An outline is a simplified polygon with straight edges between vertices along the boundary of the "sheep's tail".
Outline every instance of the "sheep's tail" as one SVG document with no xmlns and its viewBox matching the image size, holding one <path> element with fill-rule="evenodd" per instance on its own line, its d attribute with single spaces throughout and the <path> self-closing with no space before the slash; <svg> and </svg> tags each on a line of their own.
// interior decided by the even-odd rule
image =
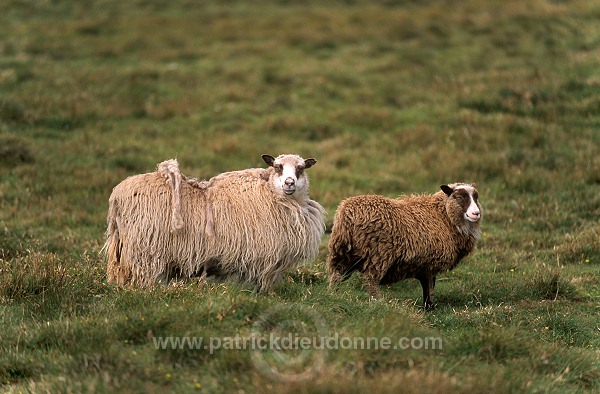
<svg viewBox="0 0 600 394">
<path fill-rule="evenodd" d="M 109 206 L 109 210 L 107 220 L 107 228 L 105 236 L 106 240 L 102 248 L 100 253 L 105 255 L 108 261 L 107 274 L 109 283 L 117 283 L 120 285 L 124 285 L 130 282 L 131 278 L 131 270 L 123 264 L 121 260 L 123 245 L 120 235 L 120 228 L 117 203 L 116 201 L 110 201 Z"/>
<path fill-rule="evenodd" d="M 171 159 L 158 164 L 157 169 L 160 174 L 166 178 L 172 192 L 172 209 L 171 230 L 174 231 L 182 229 L 184 224 L 181 214 L 180 197 L 180 187 L 182 176 L 176 159 Z"/>
<path fill-rule="evenodd" d="M 334 217 L 334 222 L 328 247 L 329 250 L 327 262 L 330 280 L 330 288 L 334 286 L 335 284 L 347 279 L 356 267 L 356 265 L 353 260 L 352 245 L 352 221 L 351 216 L 341 205 Z"/>
</svg>

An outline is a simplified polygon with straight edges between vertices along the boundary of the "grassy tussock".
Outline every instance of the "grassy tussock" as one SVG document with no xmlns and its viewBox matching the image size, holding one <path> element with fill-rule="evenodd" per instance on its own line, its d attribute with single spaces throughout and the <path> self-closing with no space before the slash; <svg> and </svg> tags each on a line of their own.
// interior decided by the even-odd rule
<svg viewBox="0 0 600 394">
<path fill-rule="evenodd" d="M 3 298 L 13 300 L 24 300 L 30 297 L 51 297 L 62 293 L 67 282 L 67 273 L 66 269 L 59 260 L 56 255 L 39 253 L 35 252 L 24 257 L 3 262 L 0 292 Z"/>
<path fill-rule="evenodd" d="M 9 166 L 13 166 L 25 163 L 29 163 L 34 160 L 27 142 L 17 137 L 9 137 L 0 139 L 0 146 L 3 146 L 0 150 L 0 165 Z"/>
</svg>

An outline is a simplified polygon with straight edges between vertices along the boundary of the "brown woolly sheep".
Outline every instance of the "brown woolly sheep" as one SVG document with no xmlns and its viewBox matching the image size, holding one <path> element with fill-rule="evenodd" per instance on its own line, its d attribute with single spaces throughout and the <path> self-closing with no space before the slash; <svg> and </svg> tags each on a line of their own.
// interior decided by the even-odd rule
<svg viewBox="0 0 600 394">
<path fill-rule="evenodd" d="M 123 285 L 138 285 L 143 286 L 177 277 L 187 277 L 202 275 L 232 276 L 243 282 L 253 282 L 260 291 L 267 290 L 280 279 L 286 271 L 303 261 L 316 258 L 325 228 L 323 207 L 308 197 L 309 182 L 305 170 L 316 163 L 315 159 L 304 159 L 296 155 L 282 155 L 276 158 L 268 155 L 262 155 L 269 168 L 256 168 L 224 173 L 205 181 L 190 179 L 181 174 L 176 160 L 169 160 L 159 164 L 156 172 L 129 177 L 114 188 L 109 200 L 108 225 L 104 248 L 108 261 L 108 280 Z"/>
<path fill-rule="evenodd" d="M 403 196 L 393 199 L 375 195 L 367 195 L 352 197 L 342 201 L 336 212 L 329 245 L 328 267 L 330 279 L 330 288 L 349 277 L 355 269 L 361 272 L 366 288 L 372 297 L 377 298 L 381 296 L 379 284 L 390 284 L 406 278 L 415 278 L 420 281 L 423 291 L 423 305 L 425 309 L 433 309 L 435 280 L 438 273 L 453 269 L 461 259 L 472 251 L 481 233 L 480 226 L 482 211 L 478 201 L 478 192 L 475 184 L 456 183 L 441 186 L 441 191 L 431 195 Z"/>
</svg>

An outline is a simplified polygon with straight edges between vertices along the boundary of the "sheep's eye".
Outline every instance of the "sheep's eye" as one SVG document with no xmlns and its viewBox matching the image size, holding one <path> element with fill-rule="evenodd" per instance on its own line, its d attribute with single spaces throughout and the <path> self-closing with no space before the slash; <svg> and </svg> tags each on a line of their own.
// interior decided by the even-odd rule
<svg viewBox="0 0 600 394">
<path fill-rule="evenodd" d="M 296 176 L 299 177 L 303 172 L 305 168 L 300 166 L 298 167 L 296 167 Z"/>
<path fill-rule="evenodd" d="M 280 164 L 274 164 L 273 166 L 276 171 L 281 172 L 283 168 L 284 167 Z"/>
</svg>

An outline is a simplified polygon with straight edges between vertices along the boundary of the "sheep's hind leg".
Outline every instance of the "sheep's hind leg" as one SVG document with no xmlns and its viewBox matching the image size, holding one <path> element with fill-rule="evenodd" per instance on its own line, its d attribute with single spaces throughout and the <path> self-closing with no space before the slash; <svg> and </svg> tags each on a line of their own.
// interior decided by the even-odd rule
<svg viewBox="0 0 600 394">
<path fill-rule="evenodd" d="M 329 287 L 328 285 L 329 290 L 335 289 L 337 285 L 342 282 L 342 276 L 339 272 L 335 271 L 331 271 L 329 277 Z"/>
<path fill-rule="evenodd" d="M 363 266 L 366 269 L 361 269 L 363 280 L 365 287 L 372 299 L 380 299 L 382 295 L 380 288 L 380 284 L 386 273 L 391 265 L 391 262 L 389 262 L 385 259 L 378 257 L 374 258 L 372 257 L 366 260 Z"/>
<path fill-rule="evenodd" d="M 435 275 L 425 274 L 418 278 L 421 284 L 423 292 L 423 306 L 425 310 L 431 310 L 435 309 L 434 296 L 434 290 L 436 278 Z"/>
<path fill-rule="evenodd" d="M 203 287 L 207 285 L 208 284 L 207 275 L 208 270 L 204 268 L 203 268 L 198 281 L 198 287 Z"/>
<path fill-rule="evenodd" d="M 343 270 L 345 259 L 342 255 L 334 250 L 330 250 L 327 262 L 327 266 L 329 275 L 329 290 L 334 289 L 338 284 L 342 282 L 343 278 L 342 274 Z"/>
<path fill-rule="evenodd" d="M 335 267 L 330 265 L 329 270 L 329 290 L 337 289 L 338 285 L 349 278 L 353 272 L 348 270 L 342 271 L 339 269 L 342 267 Z"/>
<path fill-rule="evenodd" d="M 380 280 L 381 280 L 379 272 L 372 270 L 374 271 L 367 271 L 362 274 L 364 285 L 372 300 L 373 299 L 381 299 L 382 295 L 380 288 Z"/>
</svg>

